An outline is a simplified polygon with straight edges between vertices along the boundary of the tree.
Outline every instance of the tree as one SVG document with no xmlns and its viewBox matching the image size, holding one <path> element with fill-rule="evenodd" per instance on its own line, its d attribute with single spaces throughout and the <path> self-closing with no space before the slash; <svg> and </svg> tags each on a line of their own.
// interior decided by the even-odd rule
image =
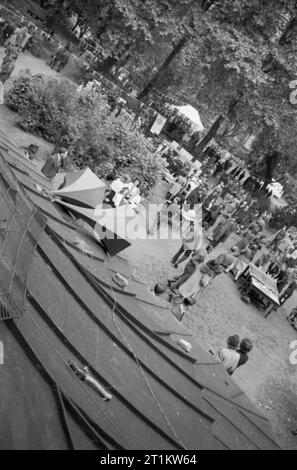
<svg viewBox="0 0 297 470">
<path fill-rule="evenodd" d="M 135 129 L 128 114 L 124 110 L 117 118 L 111 111 L 106 98 L 97 92 L 87 91 L 77 93 L 75 84 L 45 76 L 41 74 L 33 76 L 29 73 L 22 73 L 15 80 L 8 96 L 8 104 L 18 112 L 18 125 L 25 130 L 41 136 L 58 145 L 62 137 L 68 141 L 71 159 L 80 168 L 89 167 L 100 176 L 104 177 L 108 173 L 114 171 L 118 174 L 128 173 L 133 178 L 140 178 L 148 188 L 152 187 L 161 175 L 164 164 L 163 160 L 155 154 L 152 143 Z"/>
</svg>

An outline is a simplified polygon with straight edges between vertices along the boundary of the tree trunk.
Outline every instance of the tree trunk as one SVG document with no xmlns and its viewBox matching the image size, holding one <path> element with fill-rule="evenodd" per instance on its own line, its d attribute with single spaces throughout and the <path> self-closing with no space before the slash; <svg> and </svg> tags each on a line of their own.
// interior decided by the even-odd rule
<svg viewBox="0 0 297 470">
<path fill-rule="evenodd" d="M 71 31 L 74 32 L 76 28 L 79 24 L 80 20 L 79 16 L 78 16 L 74 26 L 72 27 Z"/>
<path fill-rule="evenodd" d="M 134 45 L 134 43 L 129 43 L 131 44 L 127 44 L 119 57 L 117 66 L 125 66 L 131 57 L 131 52 Z"/>
<path fill-rule="evenodd" d="M 158 81 L 167 70 L 172 62 L 180 51 L 183 49 L 186 44 L 188 40 L 188 38 L 187 37 L 183 37 L 176 45 L 172 51 L 166 59 L 160 68 L 139 94 L 137 98 L 141 100 L 147 96 L 154 87 Z"/>
<path fill-rule="evenodd" d="M 297 25 L 297 19 L 295 16 L 288 24 L 285 30 L 281 36 L 279 40 L 279 44 L 282 46 L 289 43 L 292 37 L 292 33 L 293 33 L 295 28 Z"/>
<path fill-rule="evenodd" d="M 79 36 L 80 39 L 82 39 L 84 35 L 88 28 L 87 24 L 85 27 L 81 27 L 81 24 L 80 26 L 81 30 Z M 82 23 L 83 24 L 86 22 Z"/>
<path fill-rule="evenodd" d="M 112 18 L 112 11 L 110 11 L 104 21 L 102 21 L 96 35 L 97 39 L 99 39 L 101 35 L 102 35 L 106 32 L 107 28 L 109 25 Z"/>
<path fill-rule="evenodd" d="M 265 158 L 266 167 L 265 180 L 265 187 L 269 184 L 271 183 L 273 176 L 274 171 L 281 157 L 280 153 L 276 151 L 274 152 L 268 153 Z"/>
<path fill-rule="evenodd" d="M 237 105 L 243 95 L 243 91 L 239 91 L 236 97 L 233 98 L 229 105 L 226 115 L 222 115 L 222 114 L 218 117 L 202 140 L 200 141 L 195 149 L 194 156 L 194 160 L 197 160 L 204 149 L 211 141 L 216 135 L 220 127 L 227 117 L 231 118 Z"/>
<path fill-rule="evenodd" d="M 194 154 L 194 161 L 198 159 L 204 149 L 211 141 L 216 135 L 221 125 L 224 121 L 225 119 L 224 115 L 220 115 L 213 124 L 206 135 L 204 137 L 198 144 L 195 149 Z"/>
</svg>

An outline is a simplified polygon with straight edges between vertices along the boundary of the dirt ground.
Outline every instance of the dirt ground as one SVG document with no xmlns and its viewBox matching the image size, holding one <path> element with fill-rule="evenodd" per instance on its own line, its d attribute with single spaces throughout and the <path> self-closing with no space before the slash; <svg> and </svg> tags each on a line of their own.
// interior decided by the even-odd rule
<svg viewBox="0 0 297 470">
<path fill-rule="evenodd" d="M 200 294 L 197 304 L 184 316 L 183 323 L 191 332 L 195 338 L 207 348 L 211 345 L 218 346 L 224 345 L 227 337 L 232 334 L 238 334 L 242 337 L 250 336 L 254 345 L 249 362 L 243 367 L 237 370 L 233 376 L 234 380 L 271 420 L 277 440 L 285 449 L 297 449 L 297 437 L 291 432 L 297 430 L 297 366 L 290 365 L 289 358 L 291 352 L 290 342 L 297 339 L 297 333 L 287 322 L 286 317 L 293 306 L 297 305 L 297 296 L 292 297 L 286 305 L 267 319 L 263 319 L 263 314 L 254 307 L 241 302 L 236 285 L 229 275 L 222 274 Z M 170 263 L 170 259 L 179 247 L 179 240 L 150 240 L 136 240 L 131 247 L 125 251 L 125 255 L 134 266 L 137 273 L 150 287 L 159 281 L 164 281 L 181 270 L 176 271 Z M 25 133 L 15 126 L 15 114 L 3 105 L 0 109 L 0 128 L 16 143 L 22 148 L 32 142 L 39 146 L 39 159 L 36 163 L 38 167 L 52 149 L 52 145 L 43 140 Z M 20 55 L 15 73 L 21 69 L 29 68 L 34 72 L 56 75 L 44 62 L 26 53 Z M 166 184 L 162 183 L 156 189 L 153 196 L 154 201 L 160 201 L 166 191 Z M 224 251 L 227 245 L 219 247 L 216 251 Z M 0 61 L 4 51 L 0 49 Z"/>
</svg>

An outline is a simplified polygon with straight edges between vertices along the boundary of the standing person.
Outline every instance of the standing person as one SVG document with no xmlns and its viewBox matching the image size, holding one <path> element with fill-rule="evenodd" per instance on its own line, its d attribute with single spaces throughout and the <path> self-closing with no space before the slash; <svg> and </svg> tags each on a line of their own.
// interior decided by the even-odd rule
<svg viewBox="0 0 297 470">
<path fill-rule="evenodd" d="M 286 301 L 292 297 L 296 289 L 297 285 L 296 281 L 295 280 L 290 282 L 287 288 L 279 297 L 280 305 L 283 305 Z"/>
<path fill-rule="evenodd" d="M 203 255 L 197 254 L 190 259 L 186 265 L 184 270 L 183 273 L 172 280 L 168 280 L 168 283 L 172 289 L 177 289 L 189 279 L 193 274 L 196 270 L 199 264 L 201 264 L 204 260 L 204 259 Z"/>
<path fill-rule="evenodd" d="M 183 262 L 188 259 L 195 250 L 197 250 L 200 239 L 197 235 L 195 230 L 194 223 L 191 223 L 189 228 L 184 234 L 182 240 L 182 244 L 180 248 L 176 254 L 173 257 L 171 261 L 173 265 L 177 268 L 179 264 Z"/>
<path fill-rule="evenodd" d="M 140 190 L 141 182 L 137 177 L 132 183 L 131 181 L 128 185 L 128 190 L 129 190 L 128 194 L 131 199 L 132 198 L 138 195 L 140 195 Z"/>
<path fill-rule="evenodd" d="M 7 20 L 6 20 L 3 22 L 2 23 L 0 35 L 0 45 L 2 45 L 6 42 L 8 38 L 12 36 L 13 33 L 16 28 L 15 24 L 11 23 Z"/>
<path fill-rule="evenodd" d="M 25 29 L 24 27 L 24 34 L 22 42 L 20 44 L 20 50 L 23 51 L 25 50 L 32 35 L 34 31 L 31 27 L 30 30 L 26 27 Z"/>
<path fill-rule="evenodd" d="M 185 176 L 183 175 L 185 174 L 181 174 L 172 185 L 169 189 L 168 193 L 167 194 L 166 199 L 171 200 L 178 195 L 185 185 L 186 185 L 187 181 Z"/>
<path fill-rule="evenodd" d="M 231 216 L 232 215 L 227 215 L 216 227 L 213 231 L 213 241 L 212 245 L 214 249 L 219 243 L 224 243 L 232 232 L 235 227 L 235 222 Z"/>
<path fill-rule="evenodd" d="M 7 35 L 7 38 L 4 44 L 6 46 L 11 45 L 16 46 L 16 43 L 18 35 L 20 31 L 20 28 L 15 26 L 14 25 L 12 32 L 10 29 L 11 33 L 12 34 Z"/>
<path fill-rule="evenodd" d="M 194 205 L 199 204 L 203 201 L 202 200 L 200 188 L 199 186 L 190 192 L 186 199 L 186 203 L 188 204 L 192 204 Z"/>
<path fill-rule="evenodd" d="M 280 243 L 281 243 L 285 236 L 287 227 L 285 225 L 284 227 L 276 232 L 276 233 L 268 243 L 267 246 L 268 248 L 272 248 L 273 251 L 277 251 L 279 247 Z"/>
<path fill-rule="evenodd" d="M 114 207 L 118 207 L 127 204 L 129 199 L 129 190 L 127 187 L 123 187 L 119 192 L 115 194 L 116 195 L 112 198 L 112 202 L 114 206 Z"/>
<path fill-rule="evenodd" d="M 297 307 L 293 308 L 293 309 L 290 314 L 287 318 L 290 323 L 296 328 L 297 326 L 296 322 L 297 318 Z"/>
<path fill-rule="evenodd" d="M 52 179 L 54 178 L 59 170 L 59 169 L 63 168 L 68 157 L 68 150 L 65 148 L 61 148 L 58 152 L 48 157 L 44 165 L 41 170 L 41 171 L 47 178 Z"/>
<path fill-rule="evenodd" d="M 52 69 L 59 71 L 58 69 L 61 65 L 62 60 L 63 62 L 65 48 L 64 47 L 61 43 L 52 55 L 48 64 Z"/>
<path fill-rule="evenodd" d="M 21 25 L 20 29 L 19 27 L 18 29 L 15 45 L 17 47 L 18 51 L 21 51 L 23 47 L 23 46 L 27 41 L 28 30 L 26 26 L 25 25 Z"/>
</svg>

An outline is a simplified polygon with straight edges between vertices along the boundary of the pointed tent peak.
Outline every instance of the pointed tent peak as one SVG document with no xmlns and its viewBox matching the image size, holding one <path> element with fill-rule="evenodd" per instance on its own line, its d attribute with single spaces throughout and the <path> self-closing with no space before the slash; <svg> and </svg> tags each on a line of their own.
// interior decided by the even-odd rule
<svg viewBox="0 0 297 470">
<path fill-rule="evenodd" d="M 134 233 L 134 226 L 136 226 L 138 222 L 138 216 L 134 211 L 134 210 L 126 206 L 115 209 L 111 208 L 104 208 L 101 204 L 95 209 L 87 208 L 70 204 L 62 200 L 57 200 L 58 203 L 75 213 L 88 223 L 93 229 L 93 237 L 104 246 L 111 256 L 112 256 L 129 247 L 131 243 L 128 236 L 131 231 L 131 235 L 130 239 L 133 239 Z M 135 219 L 135 224 L 133 221 L 133 227 L 129 228 L 128 224 L 133 219 Z"/>
<path fill-rule="evenodd" d="M 66 174 L 64 187 L 54 192 L 55 195 L 60 197 L 72 204 L 76 204 L 83 207 L 95 208 L 95 207 L 103 202 L 106 185 L 103 181 L 98 178 L 96 174 L 92 172 L 88 167 L 86 169 L 71 173 Z"/>
<path fill-rule="evenodd" d="M 77 172 L 67 173 L 65 177 L 65 186 L 59 191 L 56 193 L 68 191 L 73 191 L 74 189 L 78 189 L 82 190 L 87 189 L 92 189 L 100 187 L 105 187 L 105 183 L 89 168 L 84 169 L 76 171 Z"/>
<path fill-rule="evenodd" d="M 173 108 L 177 109 L 180 114 L 182 114 L 191 121 L 192 121 L 197 130 L 201 132 L 204 130 L 204 127 L 201 120 L 200 115 L 197 109 L 190 105 L 187 105 L 183 106 L 173 106 Z"/>
</svg>

